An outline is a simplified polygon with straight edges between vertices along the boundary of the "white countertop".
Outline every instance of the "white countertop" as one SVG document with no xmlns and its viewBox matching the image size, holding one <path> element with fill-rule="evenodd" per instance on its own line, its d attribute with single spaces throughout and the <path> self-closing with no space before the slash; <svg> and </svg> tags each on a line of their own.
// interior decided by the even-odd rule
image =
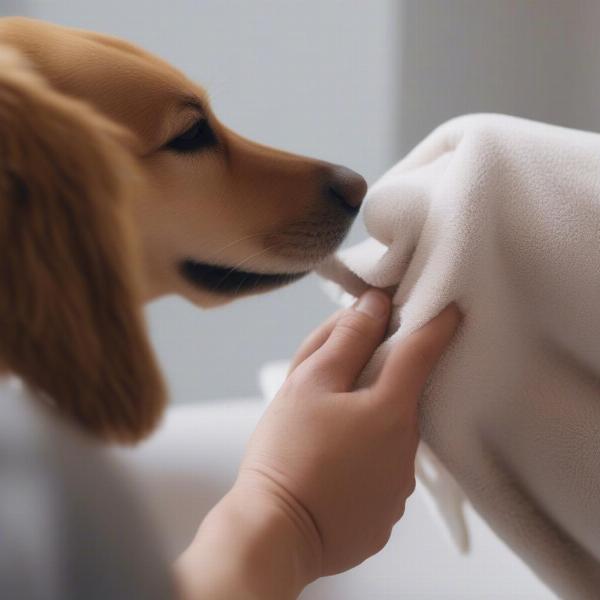
<svg viewBox="0 0 600 600">
<path fill-rule="evenodd" d="M 472 510 L 468 511 L 472 542 L 472 552 L 462 557 L 451 545 L 441 525 L 427 506 L 423 490 L 418 488 L 409 501 L 405 515 L 396 527 L 388 545 L 383 551 L 360 566 L 344 574 L 320 580 L 308 588 L 302 596 L 302 600 L 380 600 L 394 598 L 432 600 L 487 600 L 496 599 L 551 600 L 555 598 L 490 530 Z M 263 400 L 241 399 L 233 400 L 172 406 L 160 430 L 149 440 L 134 450 L 120 450 L 119 454 L 131 465 L 165 540 L 171 556 L 176 556 L 191 538 L 204 514 L 223 494 L 232 483 L 245 443 L 264 407 Z"/>
</svg>

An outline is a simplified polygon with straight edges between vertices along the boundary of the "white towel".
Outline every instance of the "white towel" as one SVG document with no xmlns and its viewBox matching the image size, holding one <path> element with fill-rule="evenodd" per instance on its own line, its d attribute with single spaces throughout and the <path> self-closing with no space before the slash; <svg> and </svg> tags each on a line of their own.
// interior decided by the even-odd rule
<svg viewBox="0 0 600 600">
<path fill-rule="evenodd" d="M 465 316 L 460 331 L 434 373 L 422 403 L 421 431 L 429 452 L 418 471 L 431 490 L 459 545 L 465 549 L 468 539 L 462 515 L 462 491 L 492 527 L 549 586 L 565 599 L 600 599 L 600 136 L 500 115 L 472 115 L 455 119 L 438 128 L 370 190 L 363 214 L 371 239 L 342 253 L 324 266 L 321 273 L 355 295 L 367 285 L 393 289 L 396 311 L 390 339 L 380 347 L 364 374 L 365 382 L 373 379 L 391 344 L 427 322 L 452 301 L 457 301 Z"/>
</svg>

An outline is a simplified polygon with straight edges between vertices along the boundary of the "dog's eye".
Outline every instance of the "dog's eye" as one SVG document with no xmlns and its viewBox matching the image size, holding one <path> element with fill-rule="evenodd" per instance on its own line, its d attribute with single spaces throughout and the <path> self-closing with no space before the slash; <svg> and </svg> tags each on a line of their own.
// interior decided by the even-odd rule
<svg viewBox="0 0 600 600">
<path fill-rule="evenodd" d="M 217 139 L 207 120 L 201 119 L 184 132 L 167 143 L 166 147 L 171 150 L 182 153 L 187 152 L 192 152 L 215 146 L 217 143 Z"/>
</svg>

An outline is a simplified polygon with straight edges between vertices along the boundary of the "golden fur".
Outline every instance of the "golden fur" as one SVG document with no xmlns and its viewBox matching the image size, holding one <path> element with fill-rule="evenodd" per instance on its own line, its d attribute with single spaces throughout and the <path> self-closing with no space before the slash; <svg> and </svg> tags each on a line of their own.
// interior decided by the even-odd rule
<svg viewBox="0 0 600 600">
<path fill-rule="evenodd" d="M 164 387 L 144 331 L 139 290 L 135 282 L 133 237 L 128 212 L 135 168 L 128 153 L 123 150 L 124 133 L 81 102 L 56 94 L 12 53 L 3 50 L 0 59 L 0 361 L 53 404 L 89 432 L 107 439 L 133 442 L 151 430 L 159 419 L 165 400 Z"/>
<path fill-rule="evenodd" d="M 0 45 L 12 48 L 3 52 L 0 66 L 0 361 L 87 431 L 103 439 L 138 441 L 156 425 L 164 405 L 164 388 L 145 334 L 140 308 L 142 301 L 175 292 L 204 307 L 221 304 L 237 296 L 273 288 L 302 276 L 339 245 L 354 218 L 366 187 L 364 180 L 346 168 L 268 148 L 240 137 L 220 123 L 210 108 L 205 91 L 162 60 L 126 42 L 107 36 L 21 18 L 0 19 Z M 181 143 L 192 131 L 209 131 L 214 139 L 210 147 L 181 151 Z"/>
</svg>

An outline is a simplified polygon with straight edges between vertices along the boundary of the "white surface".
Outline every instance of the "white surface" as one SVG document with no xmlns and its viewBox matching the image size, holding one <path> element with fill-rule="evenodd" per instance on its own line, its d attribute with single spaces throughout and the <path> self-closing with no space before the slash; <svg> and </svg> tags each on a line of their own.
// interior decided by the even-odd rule
<svg viewBox="0 0 600 600">
<path fill-rule="evenodd" d="M 408 503 L 405 516 L 397 526 L 388 545 L 380 554 L 345 574 L 320 580 L 308 588 L 302 596 L 303 600 L 382 600 L 392 598 L 438 600 L 507 600 L 511 599 L 550 600 L 555 598 L 506 547 L 498 540 L 474 513 L 467 513 L 473 535 L 473 553 L 466 557 L 459 555 L 449 543 L 439 525 L 432 516 L 418 490 Z M 204 405 L 175 406 L 171 409 L 161 429 L 147 442 L 136 449 L 119 452 L 133 468 L 173 557 L 182 550 L 192 537 L 202 517 L 232 483 L 246 441 L 265 406 L 263 401 L 249 400 L 215 402 Z"/>
</svg>

